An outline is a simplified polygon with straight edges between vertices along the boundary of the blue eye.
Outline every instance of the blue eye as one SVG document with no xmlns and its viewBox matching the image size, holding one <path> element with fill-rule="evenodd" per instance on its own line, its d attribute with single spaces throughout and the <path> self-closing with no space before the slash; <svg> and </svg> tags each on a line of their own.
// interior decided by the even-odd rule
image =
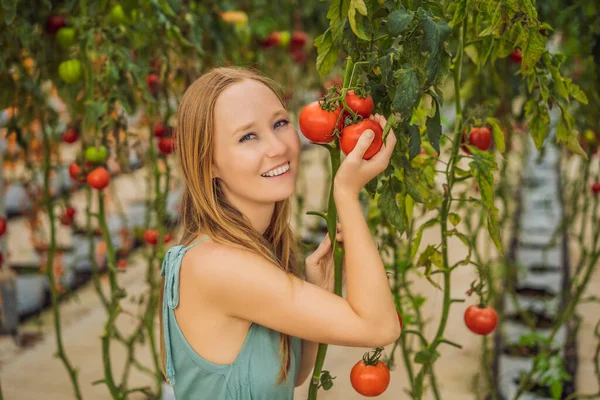
<svg viewBox="0 0 600 400">
<path fill-rule="evenodd" d="M 278 121 L 275 123 L 275 128 L 278 128 L 280 126 L 284 126 L 288 124 L 290 122 L 287 120 L 283 119 Z M 278 125 L 281 123 L 283 125 Z"/>
<path fill-rule="evenodd" d="M 255 135 L 254 133 L 251 133 L 247 134 L 242 137 L 239 142 L 245 142 L 246 140 L 250 140 L 251 135 L 252 135 L 256 136 Z"/>
</svg>

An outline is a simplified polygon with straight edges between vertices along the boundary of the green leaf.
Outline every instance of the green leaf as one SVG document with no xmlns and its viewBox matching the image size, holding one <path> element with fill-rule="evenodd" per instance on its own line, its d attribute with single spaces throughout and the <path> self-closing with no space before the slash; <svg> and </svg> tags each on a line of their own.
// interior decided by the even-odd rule
<svg viewBox="0 0 600 400">
<path fill-rule="evenodd" d="M 440 353 L 436 351 L 435 350 L 433 354 L 430 349 L 427 349 L 420 351 L 415 354 L 414 362 L 420 364 L 431 364 L 435 362 L 439 357 Z"/>
<path fill-rule="evenodd" d="M 531 0 L 523 0 L 522 3 L 523 8 L 530 21 L 533 21 L 537 20 L 537 11 L 535 7 L 535 6 Z"/>
<path fill-rule="evenodd" d="M 378 207 L 382 213 L 399 232 L 401 234 L 406 231 L 406 226 L 405 221 L 407 221 L 406 212 L 404 216 L 401 215 L 401 211 L 396 200 L 396 191 L 393 183 L 394 177 L 389 177 L 391 178 L 382 183 L 382 185 L 379 190 L 380 195 L 377 202 Z"/>
<path fill-rule="evenodd" d="M 531 130 L 531 134 L 537 149 L 541 148 L 546 138 L 549 129 L 550 119 L 546 104 L 540 105 L 534 98 L 530 98 L 525 105 L 525 114 L 528 121 L 528 124 Z"/>
<path fill-rule="evenodd" d="M 492 126 L 492 132 L 495 144 L 498 150 L 501 154 L 505 154 L 505 139 L 503 130 L 501 128 L 497 119 L 492 117 L 488 117 L 486 121 L 490 125 Z"/>
<path fill-rule="evenodd" d="M 448 216 L 448 218 L 452 225 L 456 226 L 460 223 L 461 219 L 461 218 L 458 214 L 454 213 L 450 213 Z"/>
<path fill-rule="evenodd" d="M 315 39 L 315 45 L 318 49 L 317 66 L 318 71 L 321 77 L 325 76 L 333 67 L 338 60 L 340 50 L 338 45 L 333 42 L 331 31 L 329 28 L 325 33 Z"/>
<path fill-rule="evenodd" d="M 413 19 L 414 15 L 413 11 L 408 11 L 402 6 L 388 15 L 388 30 L 392 36 L 397 36 L 405 29 L 409 26 Z"/>
<path fill-rule="evenodd" d="M 564 107 L 560 106 L 562 112 L 561 117 L 558 122 L 557 129 L 557 143 L 561 143 L 565 144 L 568 149 L 586 159 L 587 159 L 587 155 L 581 146 L 574 133 L 572 128 L 573 124 L 572 118 L 568 112 Z"/>
<path fill-rule="evenodd" d="M 554 85 L 558 94 L 566 100 L 568 101 L 569 99 L 569 94 L 562 77 L 557 67 L 550 65 L 548 67 L 550 71 Z"/>
<path fill-rule="evenodd" d="M 86 109 L 84 122 L 84 126 L 93 126 L 97 123 L 99 118 L 104 115 L 107 111 L 107 105 L 105 101 L 97 101 L 99 102 L 86 103 Z"/>
<path fill-rule="evenodd" d="M 400 115 L 403 121 L 410 121 L 414 107 L 418 104 L 420 93 L 420 89 L 419 82 L 416 70 L 409 65 L 404 65 L 403 68 L 395 72 L 394 76 L 397 82 L 396 91 L 392 105 L 393 111 L 400 113 Z"/>
<path fill-rule="evenodd" d="M 413 125 L 407 125 L 407 129 L 409 134 L 409 160 L 411 160 L 415 157 L 420 154 L 421 148 L 421 139 L 420 132 L 418 127 Z"/>
<path fill-rule="evenodd" d="M 503 249 L 501 241 L 501 236 L 498 224 L 498 210 L 495 206 L 488 210 L 487 217 L 487 226 L 490 236 L 496 247 L 501 254 L 503 253 Z"/>
<path fill-rule="evenodd" d="M 563 78 L 564 82 L 567 86 L 568 92 L 571 96 L 580 102 L 584 104 L 588 104 L 588 99 L 585 93 L 580 88 L 577 84 L 573 83 L 571 79 L 569 78 Z"/>
<path fill-rule="evenodd" d="M 492 209 L 494 206 L 494 201 L 493 197 L 494 191 L 494 179 L 493 172 L 498 169 L 495 159 L 492 153 L 474 150 L 473 159 L 469 164 L 470 169 L 473 176 L 474 177 L 480 191 L 481 199 L 487 209 Z"/>
<path fill-rule="evenodd" d="M 438 223 L 438 219 L 434 218 L 429 220 L 424 224 L 420 226 L 411 244 L 411 250 L 410 248 L 411 255 L 411 259 L 413 259 L 418 251 L 424 230 Z"/>
<path fill-rule="evenodd" d="M 472 247 L 471 242 L 470 242 L 468 237 L 464 234 L 455 229 L 448 231 L 448 235 L 451 236 L 457 236 L 465 246 L 468 250 L 468 253 L 464 260 L 463 260 L 458 263 L 461 265 L 468 265 L 470 262 L 472 254 Z"/>
<path fill-rule="evenodd" d="M 369 37 L 364 30 L 364 28 L 361 23 L 357 23 L 357 17 L 356 12 L 364 16 L 367 16 L 367 8 L 364 0 L 350 0 L 350 3 L 348 11 L 348 18 L 352 29 L 356 36 L 364 40 L 368 40 Z"/>
<path fill-rule="evenodd" d="M 429 142 L 436 151 L 440 154 L 440 145 L 441 129 L 440 112 L 440 108 L 437 99 L 433 98 L 433 103 L 436 109 L 435 114 L 433 118 L 428 118 L 426 124 L 426 130 Z"/>
<path fill-rule="evenodd" d="M 563 384 L 561 380 L 553 380 L 550 386 L 550 392 L 553 397 L 553 399 L 558 400 L 560 400 L 562 395 L 563 389 Z"/>
<path fill-rule="evenodd" d="M 525 47 L 523 50 L 522 55 L 523 59 L 521 65 L 521 69 L 524 74 L 531 72 L 542 56 L 545 50 L 546 40 L 544 36 L 540 34 L 536 28 L 529 28 L 529 38 Z"/>
<path fill-rule="evenodd" d="M 481 32 L 480 32 L 478 36 L 481 37 L 487 36 L 492 34 L 498 27 L 502 20 L 501 6 L 502 2 L 498 2 L 495 10 L 494 11 L 490 25 Z"/>
<path fill-rule="evenodd" d="M 439 21 L 435 22 L 431 19 L 426 19 L 421 22 L 424 31 L 423 40 L 423 44 L 424 50 L 428 52 L 429 56 L 425 68 L 427 78 L 427 82 L 426 86 L 429 86 L 435 79 L 439 69 L 444 47 L 444 41 L 447 40 L 451 32 L 451 29 L 445 21 Z"/>
<path fill-rule="evenodd" d="M 456 6 L 455 12 L 451 22 L 450 25 L 453 28 L 461 23 L 464 19 L 466 15 L 467 1 L 468 0 L 460 0 Z"/>
<path fill-rule="evenodd" d="M 332 0 L 327 16 L 330 21 L 330 27 L 334 43 L 341 43 L 345 26 L 348 18 L 349 0 Z"/>
<path fill-rule="evenodd" d="M 18 7 L 19 0 L 1 0 L 2 8 L 4 12 L 4 21 L 6 25 L 11 25 L 14 21 L 16 17 L 17 5 Z"/>
</svg>

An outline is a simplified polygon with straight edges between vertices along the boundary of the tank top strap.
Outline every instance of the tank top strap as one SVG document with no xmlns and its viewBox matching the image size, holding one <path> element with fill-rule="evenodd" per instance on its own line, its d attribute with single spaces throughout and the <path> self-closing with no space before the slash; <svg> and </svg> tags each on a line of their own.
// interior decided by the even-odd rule
<svg viewBox="0 0 600 400">
<path fill-rule="evenodd" d="M 179 278 L 182 259 L 186 252 L 194 246 L 210 237 L 206 235 L 188 246 L 177 245 L 170 248 L 163 259 L 161 267 L 161 275 L 164 276 L 164 280 L 163 315 L 164 336 L 166 356 L 166 372 L 167 378 L 172 386 L 175 382 L 175 372 L 172 357 L 172 346 L 170 334 L 170 323 L 169 312 L 177 307 L 179 303 Z"/>
</svg>

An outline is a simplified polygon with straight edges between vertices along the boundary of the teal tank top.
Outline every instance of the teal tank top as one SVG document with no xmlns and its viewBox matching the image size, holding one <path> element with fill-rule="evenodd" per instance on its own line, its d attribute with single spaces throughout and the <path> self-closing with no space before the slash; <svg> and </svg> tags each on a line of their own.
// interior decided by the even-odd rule
<svg viewBox="0 0 600 400">
<path fill-rule="evenodd" d="M 281 366 L 281 360 L 279 354 L 279 333 L 256 323 L 251 324 L 244 343 L 234 362 L 230 364 L 218 364 L 208 361 L 195 352 L 183 334 L 176 320 L 174 311 L 179 303 L 179 274 L 183 256 L 190 248 L 208 238 L 204 236 L 199 240 L 186 247 L 180 245 L 171 247 L 167 252 L 162 262 L 161 275 L 165 277 L 163 306 L 164 336 L 166 356 L 166 374 L 178 400 L 200 400 L 204 399 L 217 400 L 292 400 L 301 356 L 301 339 L 292 336 L 291 341 L 290 367 L 287 380 L 277 386 L 277 379 Z"/>
</svg>

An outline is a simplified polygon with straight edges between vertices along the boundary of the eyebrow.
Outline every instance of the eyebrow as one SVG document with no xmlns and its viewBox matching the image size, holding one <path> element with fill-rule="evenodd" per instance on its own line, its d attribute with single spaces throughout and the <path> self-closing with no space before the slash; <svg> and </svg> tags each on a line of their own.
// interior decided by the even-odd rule
<svg viewBox="0 0 600 400">
<path fill-rule="evenodd" d="M 248 130 L 252 127 L 254 126 L 254 122 L 250 122 L 250 123 L 244 125 L 240 127 L 234 131 L 234 135 L 238 134 L 239 132 Z M 279 109 L 273 114 L 271 118 L 273 118 L 280 114 L 285 114 L 287 110 L 283 109 Z"/>
</svg>

